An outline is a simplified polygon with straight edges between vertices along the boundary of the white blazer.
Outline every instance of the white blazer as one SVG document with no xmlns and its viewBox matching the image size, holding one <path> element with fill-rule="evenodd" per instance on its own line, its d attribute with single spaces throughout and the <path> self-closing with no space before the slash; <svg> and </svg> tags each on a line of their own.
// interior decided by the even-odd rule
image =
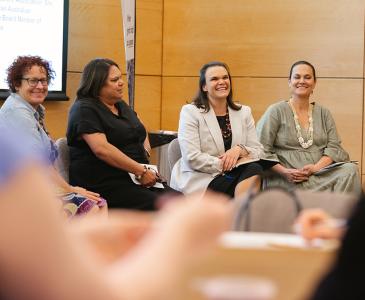
<svg viewBox="0 0 365 300">
<path fill-rule="evenodd" d="M 204 192 L 209 184 L 215 176 L 222 172 L 221 161 L 218 157 L 225 153 L 223 137 L 215 114 L 212 108 L 207 112 L 198 108 L 192 104 L 183 105 L 180 115 L 178 134 L 178 138 L 181 150 L 182 156 L 175 164 L 172 171 L 170 183 L 171 187 L 186 194 L 199 191 Z M 240 110 L 236 111 L 230 108 L 228 108 L 232 132 L 232 146 L 242 143 L 253 158 L 259 158 L 263 157 L 263 147 L 257 137 L 253 118 L 250 107 L 242 105 Z"/>
</svg>

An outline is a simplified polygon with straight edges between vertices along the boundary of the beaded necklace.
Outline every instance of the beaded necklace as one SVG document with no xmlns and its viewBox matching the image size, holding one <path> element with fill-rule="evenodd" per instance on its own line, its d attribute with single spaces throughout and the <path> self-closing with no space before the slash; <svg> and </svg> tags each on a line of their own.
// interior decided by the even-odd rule
<svg viewBox="0 0 365 300">
<path fill-rule="evenodd" d="M 309 125 L 308 132 L 308 139 L 306 143 L 301 133 L 301 127 L 299 123 L 299 119 L 294 107 L 291 101 L 292 100 L 291 98 L 288 102 L 289 106 L 290 106 L 294 116 L 295 127 L 296 129 L 298 141 L 302 148 L 306 149 L 310 147 L 313 143 L 313 122 L 312 113 L 313 109 L 311 104 L 309 105 L 308 114 Z"/>
</svg>

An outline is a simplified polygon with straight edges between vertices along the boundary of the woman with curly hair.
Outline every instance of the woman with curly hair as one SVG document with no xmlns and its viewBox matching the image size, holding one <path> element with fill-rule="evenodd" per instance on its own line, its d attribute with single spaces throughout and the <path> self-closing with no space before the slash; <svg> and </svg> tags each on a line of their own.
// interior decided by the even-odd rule
<svg viewBox="0 0 365 300">
<path fill-rule="evenodd" d="M 48 93 L 48 87 L 50 82 L 54 77 L 54 72 L 49 62 L 38 56 L 18 56 L 7 70 L 7 82 L 11 93 L 0 110 L 0 116 L 3 120 L 10 128 L 14 128 L 23 132 L 32 139 L 31 147 L 35 150 L 45 155 L 52 165 L 59 154 L 53 141 L 50 137 L 44 123 L 45 110 L 42 105 Z M 51 171 L 53 181 L 57 187 L 57 191 L 64 203 L 65 211 L 68 215 L 81 214 L 91 211 L 97 211 L 99 207 L 103 207 L 106 205 L 105 201 L 97 194 L 80 187 L 71 186 L 61 177 L 53 166 L 52 166 Z"/>
</svg>

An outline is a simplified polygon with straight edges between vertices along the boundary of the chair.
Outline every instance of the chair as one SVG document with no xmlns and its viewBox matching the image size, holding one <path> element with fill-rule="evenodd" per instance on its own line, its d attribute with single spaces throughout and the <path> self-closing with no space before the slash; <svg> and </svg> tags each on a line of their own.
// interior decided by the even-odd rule
<svg viewBox="0 0 365 300">
<path fill-rule="evenodd" d="M 55 166 L 59 173 L 65 180 L 67 182 L 69 182 L 69 166 L 70 162 L 69 153 L 69 148 L 68 146 L 66 137 L 62 137 L 62 138 L 57 139 L 55 143 L 58 149 L 59 155 L 55 162 Z"/>
<path fill-rule="evenodd" d="M 167 151 L 168 168 L 169 174 L 164 174 L 168 180 L 168 183 L 170 183 L 170 179 L 172 170 L 175 164 L 181 157 L 181 152 L 179 144 L 178 139 L 176 138 L 169 143 Z"/>
</svg>

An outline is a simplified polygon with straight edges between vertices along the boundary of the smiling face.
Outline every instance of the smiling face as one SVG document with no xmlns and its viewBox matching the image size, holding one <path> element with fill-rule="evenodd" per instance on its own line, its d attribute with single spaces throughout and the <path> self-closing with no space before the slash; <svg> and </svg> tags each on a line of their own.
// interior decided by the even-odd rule
<svg viewBox="0 0 365 300">
<path fill-rule="evenodd" d="M 124 83 L 122 79 L 122 75 L 120 70 L 116 66 L 112 65 L 109 70 L 109 73 L 103 87 L 101 88 L 99 96 L 102 101 L 109 104 L 112 104 L 116 102 L 121 100 L 123 95 L 123 89 Z"/>
<path fill-rule="evenodd" d="M 43 103 L 48 93 L 48 84 L 43 85 L 39 80 L 45 80 L 48 82 L 48 75 L 46 71 L 43 67 L 37 65 L 33 65 L 28 71 L 24 73 L 20 85 L 16 87 L 16 92 L 25 100 L 29 103 L 36 109 L 39 104 Z M 27 80 L 28 79 L 37 79 L 38 81 L 35 86 L 31 86 Z"/>
<path fill-rule="evenodd" d="M 220 66 L 214 66 L 207 69 L 205 75 L 206 84 L 203 87 L 203 91 L 207 92 L 207 96 L 210 101 L 221 100 L 226 100 L 230 92 L 231 87 L 228 72 L 224 67 Z"/>
<path fill-rule="evenodd" d="M 308 65 L 304 64 L 300 64 L 293 67 L 292 74 L 289 80 L 289 87 L 292 97 L 309 97 L 312 93 L 315 87 L 316 83 L 312 68 Z"/>
</svg>

